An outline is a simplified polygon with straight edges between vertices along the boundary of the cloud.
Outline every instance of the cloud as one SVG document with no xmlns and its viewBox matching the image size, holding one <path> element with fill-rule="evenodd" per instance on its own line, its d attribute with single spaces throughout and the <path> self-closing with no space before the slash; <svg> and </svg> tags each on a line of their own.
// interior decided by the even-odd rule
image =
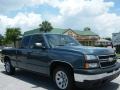
<svg viewBox="0 0 120 90">
<path fill-rule="evenodd" d="M 8 12 L 8 11 L 20 9 L 24 9 L 24 7 L 34 7 L 44 5 L 42 4 L 48 5 L 59 10 L 57 15 L 53 13 L 52 15 L 47 15 L 41 16 L 41 14 L 33 13 L 18 13 L 15 17 L 11 18 L 10 18 L 6 15 L 0 15 L 1 21 L 0 28 L 1 26 L 3 31 L 7 26 L 17 26 L 22 28 L 24 32 L 25 31 L 34 28 L 38 27 L 38 24 L 45 18 L 46 18 L 52 23 L 54 27 L 65 28 L 70 28 L 74 29 L 81 30 L 85 27 L 88 26 L 95 32 L 104 37 L 105 36 L 111 36 L 111 33 L 120 31 L 119 30 L 120 22 L 120 16 L 119 16 L 114 13 L 109 13 L 110 10 L 113 6 L 114 8 L 114 2 L 106 2 L 103 0 L 19 0 L 21 1 L 13 0 L 9 0 L 6 2 L 5 0 L 1 0 L 0 3 L 0 12 L 4 11 Z M 1 34 L 1 30 L 0 32 Z"/>
<path fill-rule="evenodd" d="M 15 16 L 16 17 L 10 18 L 6 16 L 0 15 L 0 29 L 1 27 L 0 33 L 4 33 L 6 28 L 9 27 L 20 27 L 22 29 L 22 33 L 23 32 L 27 30 L 30 30 L 38 27 L 38 25 L 42 22 L 42 18 L 40 14 L 36 14 L 32 12 L 30 13 L 19 13 Z"/>
<path fill-rule="evenodd" d="M 47 4 L 53 7 L 55 7 L 59 4 L 61 3 L 59 1 L 61 0 L 6 0 L 8 1 L 4 0 L 0 0 L 0 14 L 11 11 L 16 11 L 17 10 L 24 9 L 26 7 L 35 7 L 43 4 Z"/>
<path fill-rule="evenodd" d="M 0 14 L 2 14 L 2 13 L 14 10 L 17 10 L 23 7 L 25 6 L 23 5 L 26 5 L 28 0 L 6 0 L 8 1 L 4 0 L 0 0 Z"/>
<path fill-rule="evenodd" d="M 87 26 L 91 27 L 93 31 L 97 33 L 101 36 L 105 37 L 108 36 L 112 36 L 110 35 L 114 32 L 118 32 L 119 31 L 120 21 L 120 16 L 118 16 L 114 13 L 109 13 L 109 9 L 110 11 L 111 7 L 114 7 L 114 3 L 112 2 L 106 2 L 103 0 L 66 0 L 62 1 L 58 7 L 60 11 L 60 15 L 59 15 L 55 17 L 51 18 L 51 22 L 55 23 L 53 24 L 57 26 L 61 25 L 59 26 L 66 28 L 78 29 L 81 30 L 85 27 Z M 59 25 L 56 25 L 57 24 Z"/>
</svg>

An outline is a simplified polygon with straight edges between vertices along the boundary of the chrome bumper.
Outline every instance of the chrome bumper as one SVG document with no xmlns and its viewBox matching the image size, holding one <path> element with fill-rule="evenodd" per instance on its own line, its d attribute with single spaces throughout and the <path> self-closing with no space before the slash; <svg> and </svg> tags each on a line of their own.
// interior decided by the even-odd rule
<svg viewBox="0 0 120 90">
<path fill-rule="evenodd" d="M 84 82 L 84 80 L 94 80 L 103 79 L 103 78 L 111 76 L 111 75 L 120 74 L 120 69 L 117 70 L 110 73 L 105 73 L 93 75 L 86 75 L 74 73 L 74 77 L 75 81 L 80 82 Z"/>
</svg>

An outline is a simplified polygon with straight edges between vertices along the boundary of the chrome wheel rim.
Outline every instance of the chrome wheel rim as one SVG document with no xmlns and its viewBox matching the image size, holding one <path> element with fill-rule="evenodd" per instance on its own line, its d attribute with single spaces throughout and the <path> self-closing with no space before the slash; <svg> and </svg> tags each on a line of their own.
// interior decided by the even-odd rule
<svg viewBox="0 0 120 90">
<path fill-rule="evenodd" d="M 6 71 L 9 72 L 10 72 L 10 63 L 8 62 L 6 62 L 5 67 Z"/>
<path fill-rule="evenodd" d="M 68 78 L 65 72 L 61 71 L 58 71 L 56 74 L 55 79 L 57 86 L 61 89 L 66 89 L 68 85 Z"/>
</svg>

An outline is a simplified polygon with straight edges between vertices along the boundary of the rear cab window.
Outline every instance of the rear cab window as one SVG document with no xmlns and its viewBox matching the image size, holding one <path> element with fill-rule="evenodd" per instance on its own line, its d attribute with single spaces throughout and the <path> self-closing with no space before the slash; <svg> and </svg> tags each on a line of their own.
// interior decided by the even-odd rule
<svg viewBox="0 0 120 90">
<path fill-rule="evenodd" d="M 29 48 L 29 44 L 30 42 L 31 36 L 25 36 L 22 40 L 21 44 L 21 48 L 25 49 L 28 48 Z"/>
</svg>

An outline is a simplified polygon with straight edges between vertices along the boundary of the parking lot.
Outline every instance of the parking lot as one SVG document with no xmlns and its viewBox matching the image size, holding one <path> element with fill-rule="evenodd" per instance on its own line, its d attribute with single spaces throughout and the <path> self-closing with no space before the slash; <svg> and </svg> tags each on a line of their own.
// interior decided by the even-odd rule
<svg viewBox="0 0 120 90">
<path fill-rule="evenodd" d="M 0 63 L 0 90 L 55 90 L 57 89 L 53 87 L 56 87 L 52 84 L 54 83 L 51 83 L 50 79 L 46 77 L 33 73 L 26 71 L 21 70 L 17 70 L 16 74 L 12 76 L 6 75 L 5 71 L 4 73 L 4 68 L 2 63 Z M 101 87 L 101 88 L 98 89 L 98 88 L 94 90 L 120 90 L 119 83 L 120 85 L 120 77 L 117 78 L 117 79 L 106 85 Z M 78 87 L 76 89 L 77 90 L 83 90 Z"/>
</svg>

